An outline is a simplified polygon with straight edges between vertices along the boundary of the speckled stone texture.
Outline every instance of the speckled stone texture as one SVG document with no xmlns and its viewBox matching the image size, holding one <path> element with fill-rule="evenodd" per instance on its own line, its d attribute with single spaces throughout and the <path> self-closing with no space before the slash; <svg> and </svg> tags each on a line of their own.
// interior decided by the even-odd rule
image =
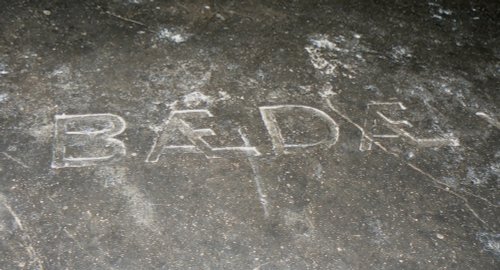
<svg viewBox="0 0 500 270">
<path fill-rule="evenodd" d="M 165 1 L 154 0 L 52 1 L 0 1 L 0 269 L 133 269 L 261 269 L 328 269 L 500 269 L 500 4 L 495 1 Z"/>
</svg>

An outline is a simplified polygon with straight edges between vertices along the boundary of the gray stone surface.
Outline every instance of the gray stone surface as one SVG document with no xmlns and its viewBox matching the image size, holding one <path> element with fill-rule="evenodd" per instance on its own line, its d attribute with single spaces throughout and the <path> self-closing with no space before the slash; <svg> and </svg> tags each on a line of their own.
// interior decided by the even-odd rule
<svg viewBox="0 0 500 270">
<path fill-rule="evenodd" d="M 500 5 L 491 1 L 178 1 L 139 0 L 89 1 L 19 1 L 0 1 L 0 269 L 456 269 L 498 269 L 500 258 L 499 205 L 500 143 L 500 61 Z"/>
</svg>

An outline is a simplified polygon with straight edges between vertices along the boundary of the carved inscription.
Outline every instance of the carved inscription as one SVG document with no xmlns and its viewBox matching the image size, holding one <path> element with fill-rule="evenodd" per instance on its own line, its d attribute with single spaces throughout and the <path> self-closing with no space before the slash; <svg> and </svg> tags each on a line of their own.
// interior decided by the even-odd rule
<svg viewBox="0 0 500 270">
<path fill-rule="evenodd" d="M 57 168 L 90 166 L 115 162 L 125 156 L 126 152 L 125 144 L 115 137 L 123 132 L 126 127 L 125 121 L 119 116 L 111 114 L 87 114 L 83 115 L 55 115 L 54 142 L 52 167 Z M 312 107 L 300 105 L 259 106 L 260 115 L 267 130 L 275 155 L 287 154 L 305 148 L 321 146 L 332 147 L 338 141 L 340 130 L 339 126 L 333 118 L 323 111 Z M 186 153 L 201 154 L 209 158 L 216 158 L 232 156 L 253 157 L 262 155 L 258 149 L 250 144 L 249 139 L 241 135 L 242 144 L 235 146 L 214 147 L 207 142 L 206 137 L 218 135 L 210 128 L 194 128 L 190 121 L 196 119 L 201 119 L 214 117 L 210 111 L 205 109 L 197 110 L 174 110 L 155 131 L 156 135 L 145 161 L 149 163 L 157 163 L 163 155 L 178 153 Z M 414 126 L 408 120 L 391 118 L 391 112 L 406 110 L 405 106 L 400 102 L 370 102 L 367 106 L 366 120 L 363 127 L 353 122 L 350 118 L 339 111 L 329 102 L 328 104 L 332 111 L 362 131 L 360 146 L 361 151 L 371 150 L 373 144 L 380 140 L 401 139 L 410 144 L 423 147 L 459 146 L 459 141 L 454 136 L 429 138 L 419 138 L 407 131 Z M 291 116 L 295 114 L 312 120 L 303 123 L 299 129 L 306 129 L 321 126 L 327 130 L 326 134 L 315 137 L 310 142 L 299 142 L 294 139 L 286 138 L 282 133 L 278 116 Z"/>
<path fill-rule="evenodd" d="M 55 115 L 54 143 L 52 168 L 76 167 L 80 167 L 96 165 L 100 163 L 106 163 L 118 160 L 126 154 L 126 148 L 123 142 L 113 137 L 118 135 L 124 131 L 126 127 L 126 122 L 119 116 L 111 114 L 88 114 L 84 115 Z"/>
<path fill-rule="evenodd" d="M 400 102 L 371 102 L 367 104 L 367 119 L 365 122 L 364 131 L 368 133 L 370 140 L 363 136 L 360 145 L 360 150 L 363 151 L 370 150 L 374 140 L 385 139 L 391 139 L 398 138 L 402 139 L 410 144 L 422 147 L 432 147 L 455 146 L 459 146 L 459 139 L 452 137 L 420 138 L 416 137 L 405 129 L 414 127 L 409 121 L 401 119 L 393 119 L 387 116 L 387 112 L 396 111 L 400 111 L 408 109 Z M 390 132 L 385 133 L 371 133 L 378 126 L 386 127 Z"/>
<path fill-rule="evenodd" d="M 184 110 L 182 111 L 173 111 L 158 132 L 158 136 L 154 142 L 151 150 L 146 159 L 146 162 L 157 162 L 162 154 L 166 153 L 168 151 L 191 153 L 200 153 L 204 154 L 209 158 L 218 158 L 222 154 L 226 153 L 227 154 L 238 152 L 247 156 L 259 156 L 260 154 L 255 147 L 247 146 L 225 147 L 212 147 L 202 138 L 208 136 L 216 136 L 215 132 L 211 129 L 194 129 L 184 120 L 191 118 L 201 118 L 214 117 L 208 110 Z M 191 144 L 177 145 L 172 145 L 171 142 L 176 131 L 178 132 L 191 142 Z"/>
<path fill-rule="evenodd" d="M 337 142 L 339 134 L 339 127 L 335 121 L 328 115 L 324 112 L 315 108 L 306 106 L 296 105 L 280 105 L 278 106 L 265 106 L 259 108 L 261 115 L 272 141 L 274 150 L 278 154 L 283 154 L 288 153 L 291 149 L 302 148 L 320 145 L 321 144 L 327 145 L 327 147 L 331 147 Z M 292 142 L 286 142 L 282 135 L 278 122 L 276 119 L 276 113 L 288 113 L 293 110 L 299 110 L 304 114 L 310 114 L 319 118 L 327 125 L 329 132 L 327 137 L 317 142 L 304 144 L 299 144 Z"/>
</svg>

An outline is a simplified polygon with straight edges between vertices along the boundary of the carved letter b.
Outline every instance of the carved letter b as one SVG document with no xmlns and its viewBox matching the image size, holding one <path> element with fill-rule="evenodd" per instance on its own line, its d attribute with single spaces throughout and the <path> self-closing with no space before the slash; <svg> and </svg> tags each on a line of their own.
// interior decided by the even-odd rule
<svg viewBox="0 0 500 270">
<path fill-rule="evenodd" d="M 125 130 L 126 124 L 122 118 L 116 115 L 110 114 L 89 114 L 85 115 L 56 115 L 55 120 L 54 143 L 52 168 L 77 167 L 89 166 L 112 162 L 117 160 L 124 156 L 126 152 L 126 148 L 123 142 L 113 137 L 121 133 Z"/>
</svg>

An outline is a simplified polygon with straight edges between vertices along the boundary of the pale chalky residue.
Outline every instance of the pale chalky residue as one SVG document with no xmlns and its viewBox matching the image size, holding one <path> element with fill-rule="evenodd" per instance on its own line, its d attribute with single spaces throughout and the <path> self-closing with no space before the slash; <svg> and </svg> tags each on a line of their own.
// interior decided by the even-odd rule
<svg viewBox="0 0 500 270">
<path fill-rule="evenodd" d="M 183 29 L 179 28 L 178 29 L 174 28 L 163 28 L 159 30 L 157 34 L 157 38 L 161 41 L 167 41 L 172 42 L 177 44 L 185 42 L 192 36 L 192 34 L 186 33 Z"/>
</svg>

